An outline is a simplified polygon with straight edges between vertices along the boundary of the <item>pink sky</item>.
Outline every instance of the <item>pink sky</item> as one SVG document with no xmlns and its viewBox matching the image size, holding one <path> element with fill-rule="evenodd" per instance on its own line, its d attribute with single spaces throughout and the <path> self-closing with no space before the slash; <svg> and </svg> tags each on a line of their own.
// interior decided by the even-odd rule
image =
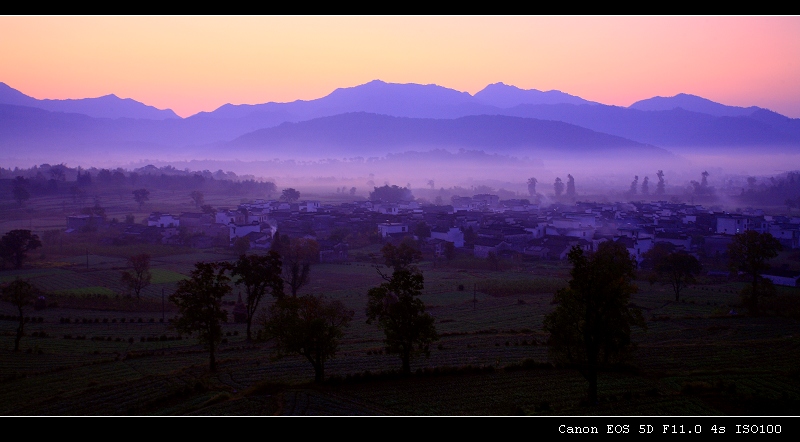
<svg viewBox="0 0 800 442">
<path fill-rule="evenodd" d="M 492 82 L 502 82 L 526 89 L 559 90 L 594 101 L 623 106 L 648 97 L 690 93 L 729 105 L 765 107 L 794 118 L 800 118 L 800 17 L 226 17 L 4 17 L 0 17 L 0 81 L 34 98 L 82 98 L 114 94 L 160 108 L 170 108 L 183 117 L 202 111 L 211 111 L 224 104 L 280 102 L 323 97 L 339 87 L 351 87 L 376 79 L 398 83 L 433 83 L 473 94 Z"/>
</svg>

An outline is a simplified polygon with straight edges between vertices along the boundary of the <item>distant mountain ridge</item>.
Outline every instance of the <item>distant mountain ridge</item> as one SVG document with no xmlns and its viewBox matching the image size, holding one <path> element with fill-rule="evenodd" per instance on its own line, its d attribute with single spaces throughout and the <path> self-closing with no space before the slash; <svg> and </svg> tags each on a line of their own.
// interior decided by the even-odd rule
<svg viewBox="0 0 800 442">
<path fill-rule="evenodd" d="M 664 97 L 658 96 L 635 102 L 628 108 L 647 111 L 658 111 L 671 110 L 679 108 L 694 112 L 697 112 L 720 117 L 726 116 L 731 117 L 752 115 L 755 111 L 763 109 L 755 106 L 744 108 L 745 107 L 729 106 L 714 102 L 705 98 L 689 94 L 682 93 L 671 97 Z"/>
<path fill-rule="evenodd" d="M 45 99 L 41 100 L 28 96 L 0 81 L 0 104 L 6 104 L 33 107 L 54 112 L 76 113 L 98 118 L 109 118 L 113 119 L 122 118 L 147 119 L 160 120 L 176 118 L 181 118 L 170 109 L 162 110 L 144 104 L 129 98 L 124 99 L 111 94 L 95 98 L 71 99 L 58 100 L 54 99 Z"/>
<path fill-rule="evenodd" d="M 263 150 L 274 156 L 276 152 L 308 155 L 321 146 L 325 146 L 325 152 L 332 155 L 374 155 L 375 151 L 390 152 L 447 147 L 489 151 L 493 153 L 513 155 L 529 155 L 544 151 L 558 152 L 563 155 L 584 155 L 628 152 L 629 154 L 670 155 L 668 151 L 619 137 L 601 133 L 566 123 L 498 115 L 467 116 L 454 119 L 430 119 L 398 117 L 359 112 L 334 115 L 297 123 L 287 123 L 249 133 L 225 144 L 226 150 L 238 152 Z"/>
<path fill-rule="evenodd" d="M 688 94 L 642 100 L 629 107 L 609 106 L 557 91 L 525 90 L 501 83 L 492 84 L 473 95 L 436 85 L 398 84 L 376 80 L 359 86 L 337 89 L 324 97 L 314 100 L 248 105 L 224 105 L 212 112 L 203 112 L 181 119 L 170 110 L 159 110 L 130 99 L 121 99 L 113 95 L 79 100 L 36 100 L 0 82 L 0 142 L 3 158 L 47 157 L 51 155 L 95 155 L 101 152 L 122 156 L 185 157 L 199 152 L 231 158 L 237 156 L 237 148 L 258 154 L 257 146 L 270 146 L 280 142 L 297 152 L 344 156 L 352 154 L 378 156 L 405 146 L 427 146 L 431 148 L 478 148 L 488 153 L 517 152 L 520 145 L 535 146 L 539 149 L 561 146 L 568 153 L 602 151 L 608 142 L 667 149 L 677 154 L 705 150 L 710 152 L 738 148 L 797 152 L 800 141 L 800 119 L 792 119 L 762 108 L 728 106 Z"/>
</svg>

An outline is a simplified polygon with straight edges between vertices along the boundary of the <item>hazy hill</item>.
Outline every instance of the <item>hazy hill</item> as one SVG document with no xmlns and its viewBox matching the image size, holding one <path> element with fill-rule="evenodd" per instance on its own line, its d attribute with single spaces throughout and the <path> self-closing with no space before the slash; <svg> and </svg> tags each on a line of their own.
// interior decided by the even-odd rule
<svg viewBox="0 0 800 442">
<path fill-rule="evenodd" d="M 697 112 L 719 117 L 726 116 L 730 117 L 741 116 L 748 116 L 761 108 L 754 106 L 745 108 L 741 107 L 724 105 L 695 95 L 681 93 L 672 97 L 664 97 L 658 96 L 635 102 L 628 108 L 649 111 L 659 111 L 670 110 L 681 108 L 688 111 Z"/>
<path fill-rule="evenodd" d="M 98 118 L 108 118 L 112 119 L 123 118 L 146 119 L 160 120 L 176 118 L 181 118 L 170 109 L 162 110 L 144 104 L 129 98 L 124 99 L 112 94 L 94 98 L 56 100 L 50 99 L 39 100 L 24 94 L 10 87 L 4 83 L 0 83 L 0 104 L 6 104 L 32 107 L 55 112 L 76 113 Z"/>
<path fill-rule="evenodd" d="M 388 152 L 398 152 L 407 150 L 441 148 L 482 150 L 493 153 L 516 155 L 525 155 L 543 151 L 556 152 L 562 155 L 671 155 L 663 149 L 561 122 L 497 115 L 468 116 L 455 119 L 432 119 L 397 117 L 360 112 L 343 114 L 296 123 L 285 123 L 273 128 L 262 129 L 242 136 L 225 145 L 228 152 L 261 152 L 269 157 L 304 156 L 319 156 L 320 151 L 332 157 L 347 155 L 380 156 Z"/>
</svg>

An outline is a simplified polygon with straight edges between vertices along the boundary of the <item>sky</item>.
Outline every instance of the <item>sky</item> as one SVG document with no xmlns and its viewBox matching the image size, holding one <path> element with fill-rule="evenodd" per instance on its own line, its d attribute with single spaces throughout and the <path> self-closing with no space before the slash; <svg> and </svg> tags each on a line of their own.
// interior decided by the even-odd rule
<svg viewBox="0 0 800 442">
<path fill-rule="evenodd" d="M 606 104 L 627 106 L 641 99 L 689 92 L 727 105 L 764 107 L 793 118 L 800 118 L 800 17 L 728 17 L 706 16 L 650 17 L 366 16 L 250 16 L 0 16 L 0 82 L 38 99 L 86 98 L 114 94 L 163 109 L 170 108 L 183 118 L 227 104 L 251 104 L 316 99 L 338 88 L 356 86 L 377 79 L 394 83 L 434 84 L 474 94 L 490 83 L 502 82 L 525 89 L 557 90 Z"/>
</svg>

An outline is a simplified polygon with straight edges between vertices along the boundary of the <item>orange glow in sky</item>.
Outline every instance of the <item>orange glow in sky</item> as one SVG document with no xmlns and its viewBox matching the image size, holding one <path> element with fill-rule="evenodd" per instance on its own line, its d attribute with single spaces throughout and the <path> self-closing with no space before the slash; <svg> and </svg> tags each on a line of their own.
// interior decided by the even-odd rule
<svg viewBox="0 0 800 442">
<path fill-rule="evenodd" d="M 626 106 L 645 98 L 691 93 L 728 105 L 765 107 L 793 118 L 800 118 L 800 17 L 311 17 L 173 17 L 20 17 L 0 16 L 0 81 L 32 97 L 57 99 L 95 97 L 112 93 L 163 109 L 170 108 L 183 117 L 202 111 L 211 111 L 224 104 L 280 102 L 323 97 L 339 87 L 351 87 L 377 79 L 398 83 L 435 84 L 474 94 L 490 83 L 503 82 L 525 89 L 558 90 L 606 104 Z"/>
</svg>

